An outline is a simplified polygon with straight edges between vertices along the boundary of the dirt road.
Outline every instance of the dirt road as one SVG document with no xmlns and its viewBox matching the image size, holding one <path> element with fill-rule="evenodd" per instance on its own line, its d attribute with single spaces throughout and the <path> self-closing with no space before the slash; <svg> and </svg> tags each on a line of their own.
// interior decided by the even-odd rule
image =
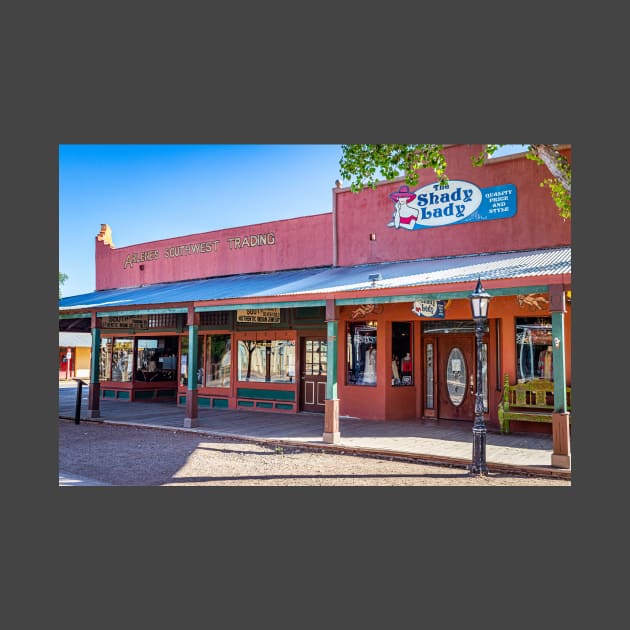
<svg viewBox="0 0 630 630">
<path fill-rule="evenodd" d="M 88 422 L 78 423 L 59 419 L 59 470 L 87 477 L 117 486 L 557 486 L 570 487 L 571 480 L 492 473 L 487 476 L 472 476 L 463 468 L 326 452 L 304 448 L 275 447 L 174 431 L 127 427 Z"/>
</svg>

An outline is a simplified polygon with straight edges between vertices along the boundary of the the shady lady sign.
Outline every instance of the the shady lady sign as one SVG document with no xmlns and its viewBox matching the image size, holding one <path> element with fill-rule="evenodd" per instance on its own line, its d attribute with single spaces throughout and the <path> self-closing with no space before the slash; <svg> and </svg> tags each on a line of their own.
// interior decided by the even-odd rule
<svg viewBox="0 0 630 630">
<path fill-rule="evenodd" d="M 469 182 L 458 180 L 451 180 L 445 184 L 436 183 L 427 185 L 412 193 L 407 185 L 401 186 L 398 191 L 391 193 L 390 197 L 394 202 L 394 212 L 388 226 L 410 230 L 415 230 L 470 222 L 512 217 L 516 214 L 516 187 L 511 184 L 482 189 Z"/>
</svg>

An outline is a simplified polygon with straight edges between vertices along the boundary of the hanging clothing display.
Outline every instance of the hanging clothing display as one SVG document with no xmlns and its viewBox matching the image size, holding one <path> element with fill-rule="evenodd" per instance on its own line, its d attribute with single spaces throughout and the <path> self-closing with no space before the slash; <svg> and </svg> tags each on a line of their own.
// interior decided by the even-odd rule
<svg viewBox="0 0 630 630">
<path fill-rule="evenodd" d="M 363 382 L 369 384 L 376 383 L 376 349 L 371 346 L 365 351 L 365 366 L 363 376 Z"/>
</svg>

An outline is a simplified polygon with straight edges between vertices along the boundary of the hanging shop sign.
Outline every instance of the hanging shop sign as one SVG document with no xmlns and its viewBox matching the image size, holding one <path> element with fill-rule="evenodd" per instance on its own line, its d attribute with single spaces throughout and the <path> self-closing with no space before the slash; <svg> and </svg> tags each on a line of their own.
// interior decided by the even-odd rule
<svg viewBox="0 0 630 630">
<path fill-rule="evenodd" d="M 470 222 L 512 217 L 516 214 L 516 186 L 509 184 L 482 189 L 471 183 L 461 180 L 451 180 L 445 184 L 436 183 L 425 186 L 413 192 L 405 185 L 401 186 L 398 191 L 391 193 L 390 197 L 394 202 L 394 210 L 391 221 L 386 226 L 398 229 L 416 230 Z"/>
<path fill-rule="evenodd" d="M 243 323 L 280 323 L 280 308 L 262 308 L 260 309 L 249 309 L 237 310 L 237 316 L 236 321 Z"/>
<path fill-rule="evenodd" d="M 411 311 L 420 317 L 439 318 L 444 318 L 447 301 L 445 300 L 420 300 L 414 302 Z"/>
</svg>

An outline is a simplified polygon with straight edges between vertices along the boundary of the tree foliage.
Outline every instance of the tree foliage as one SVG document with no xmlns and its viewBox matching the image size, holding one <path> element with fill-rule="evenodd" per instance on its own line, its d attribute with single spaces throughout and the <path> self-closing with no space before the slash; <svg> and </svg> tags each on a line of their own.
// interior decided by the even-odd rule
<svg viewBox="0 0 630 630">
<path fill-rule="evenodd" d="M 60 272 L 59 273 L 59 281 L 58 292 L 59 300 L 62 296 L 61 286 L 63 285 L 63 284 L 68 278 L 67 274 Z"/>
<path fill-rule="evenodd" d="M 356 192 L 368 187 L 375 189 L 377 181 L 384 179 L 390 181 L 404 174 L 407 185 L 413 186 L 418 183 L 419 171 L 423 169 L 432 169 L 439 181 L 444 183 L 448 181 L 446 160 L 444 154 L 444 145 L 438 144 L 355 144 L 342 146 L 342 158 L 340 162 L 340 176 L 350 182 L 350 189 Z M 551 177 L 546 177 L 540 185 L 548 188 L 562 218 L 571 218 L 571 165 L 553 144 L 529 144 L 526 157 L 546 167 Z M 486 144 L 480 154 L 472 157 L 473 166 L 481 166 L 503 145 L 495 144 Z"/>
</svg>

